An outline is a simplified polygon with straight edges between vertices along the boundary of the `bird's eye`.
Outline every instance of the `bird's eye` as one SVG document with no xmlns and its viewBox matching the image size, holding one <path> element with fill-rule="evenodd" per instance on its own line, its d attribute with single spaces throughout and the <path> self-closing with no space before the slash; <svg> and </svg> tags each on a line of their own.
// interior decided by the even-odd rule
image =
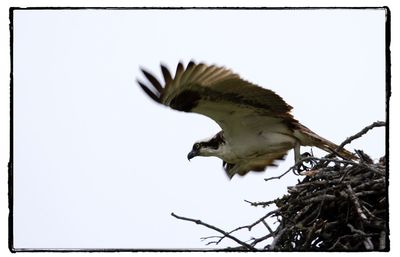
<svg viewBox="0 0 400 257">
<path fill-rule="evenodd" d="M 193 149 L 198 150 L 200 148 L 200 144 L 199 143 L 195 143 L 193 147 Z"/>
</svg>

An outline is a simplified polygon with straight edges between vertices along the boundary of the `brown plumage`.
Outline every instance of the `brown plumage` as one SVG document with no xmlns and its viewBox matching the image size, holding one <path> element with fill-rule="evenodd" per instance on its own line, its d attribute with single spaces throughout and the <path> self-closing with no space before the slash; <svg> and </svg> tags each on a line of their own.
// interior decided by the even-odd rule
<svg viewBox="0 0 400 257">
<path fill-rule="evenodd" d="M 274 161 L 284 158 L 288 150 L 294 149 L 296 161 L 300 159 L 300 145 L 315 146 L 329 152 L 333 152 L 337 149 L 337 145 L 319 136 L 293 118 L 290 112 L 292 108 L 278 95 L 272 91 L 258 86 L 242 79 L 236 74 L 226 68 L 190 62 L 185 69 L 182 63 L 178 63 L 174 77 L 165 66 L 161 65 L 161 69 L 164 79 L 164 84 L 160 83 L 152 74 L 142 69 L 143 74 L 150 83 L 146 84 L 140 81 L 137 82 L 150 98 L 157 102 L 170 107 L 179 111 L 199 113 L 209 117 L 218 123 L 223 130 L 210 140 L 194 144 L 192 151 L 188 154 L 188 159 L 197 156 L 217 156 L 223 160 L 223 167 L 230 178 L 235 174 L 244 175 L 251 171 L 263 171 L 268 166 L 276 165 Z M 355 159 L 354 155 L 342 148 L 339 153 L 342 158 Z"/>
</svg>

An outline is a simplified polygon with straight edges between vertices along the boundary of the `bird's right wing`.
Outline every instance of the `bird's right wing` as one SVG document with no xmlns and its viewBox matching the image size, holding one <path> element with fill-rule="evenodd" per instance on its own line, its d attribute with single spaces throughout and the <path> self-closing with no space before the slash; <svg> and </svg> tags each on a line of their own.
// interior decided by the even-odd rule
<svg viewBox="0 0 400 257">
<path fill-rule="evenodd" d="M 242 79 L 236 74 L 225 68 L 212 65 L 210 66 L 201 63 L 197 64 L 190 62 L 186 68 L 180 63 L 178 64 L 174 78 L 166 67 L 161 64 L 161 68 L 165 83 L 163 85 L 150 73 L 142 69 L 144 75 L 151 84 L 146 84 L 140 81 L 137 81 L 141 87 L 154 101 L 180 111 L 191 112 L 202 114 L 216 121 L 224 131 L 225 135 L 234 137 L 235 131 L 239 122 L 245 122 L 249 126 L 260 127 L 264 130 L 272 129 L 277 130 L 297 127 L 298 123 L 289 112 L 293 108 L 287 104 L 282 98 L 272 91 L 258 86 Z M 240 127 L 240 133 L 243 133 L 243 127 Z"/>
</svg>

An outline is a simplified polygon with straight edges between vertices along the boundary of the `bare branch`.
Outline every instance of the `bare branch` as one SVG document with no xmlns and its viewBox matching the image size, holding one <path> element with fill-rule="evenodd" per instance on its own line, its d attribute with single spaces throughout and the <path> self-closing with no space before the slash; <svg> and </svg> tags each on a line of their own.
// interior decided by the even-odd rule
<svg viewBox="0 0 400 257">
<path fill-rule="evenodd" d="M 339 145 L 339 147 L 335 150 L 338 151 L 344 147 L 346 145 L 350 143 L 354 140 L 358 138 L 359 138 L 365 134 L 370 130 L 376 127 L 379 127 L 386 126 L 386 122 L 381 121 L 377 121 L 371 124 L 372 125 L 367 126 L 364 128 L 359 132 L 354 135 L 349 137 Z"/>
<path fill-rule="evenodd" d="M 209 224 L 205 223 L 200 220 L 193 219 L 180 216 L 177 215 L 173 213 L 171 213 L 172 216 L 178 219 L 179 219 L 196 223 L 196 224 L 204 226 L 216 231 L 220 233 L 226 237 L 229 238 L 237 243 L 241 245 L 247 249 L 251 251 L 257 251 L 257 249 L 250 245 L 242 241 L 226 232 L 221 229 Z"/>
<path fill-rule="evenodd" d="M 274 204 L 274 201 L 258 202 L 252 202 L 247 200 L 243 200 L 246 202 L 250 204 L 252 205 L 250 206 L 259 206 L 266 207 L 272 204 Z"/>
</svg>

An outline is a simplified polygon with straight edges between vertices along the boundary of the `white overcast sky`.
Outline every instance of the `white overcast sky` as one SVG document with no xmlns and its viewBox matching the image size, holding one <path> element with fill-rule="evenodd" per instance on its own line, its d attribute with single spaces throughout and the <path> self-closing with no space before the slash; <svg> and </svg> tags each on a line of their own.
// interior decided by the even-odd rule
<svg viewBox="0 0 400 257">
<path fill-rule="evenodd" d="M 177 112 L 155 103 L 145 95 L 135 82 L 136 78 L 143 78 L 139 71 L 141 65 L 160 77 L 159 63 L 163 62 L 173 70 L 180 59 L 186 63 L 190 60 L 229 67 L 247 80 L 275 91 L 294 107 L 293 113 L 298 120 L 318 134 L 338 144 L 351 135 L 377 120 L 385 120 L 385 10 L 374 10 L 49 10 L 18 10 L 14 12 L 14 233 L 15 248 L 179 248 L 188 249 L 209 247 L 199 238 L 217 234 L 200 226 L 173 218 L 170 213 L 203 220 L 227 230 L 251 223 L 270 210 L 252 207 L 243 201 L 268 201 L 284 195 L 287 186 L 295 184 L 298 178 L 291 174 L 279 181 L 263 181 L 266 177 L 279 175 L 294 163 L 292 151 L 278 168 L 270 168 L 264 173 L 253 174 L 228 180 L 218 158 L 196 158 L 188 163 L 186 156 L 195 141 L 211 136 L 220 130 L 217 124 L 204 116 Z M 349 150 L 362 149 L 376 159 L 384 155 L 384 129 L 380 127 L 349 146 Z M 241 233 L 242 240 L 267 232 L 261 227 L 252 233 Z M 227 239 L 219 247 L 236 245 Z M 325 153 L 312 149 L 319 156 Z"/>
</svg>

